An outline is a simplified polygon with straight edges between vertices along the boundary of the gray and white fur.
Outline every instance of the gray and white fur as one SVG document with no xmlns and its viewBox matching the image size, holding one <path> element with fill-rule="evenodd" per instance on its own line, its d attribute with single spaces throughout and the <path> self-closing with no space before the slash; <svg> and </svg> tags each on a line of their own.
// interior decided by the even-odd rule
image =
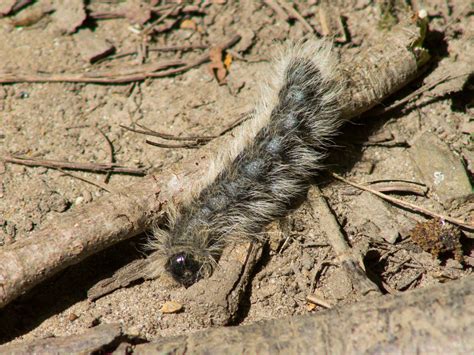
<svg viewBox="0 0 474 355">
<path fill-rule="evenodd" d="M 308 41 L 303 43 L 287 45 L 280 52 L 273 68 L 271 81 L 264 86 L 261 98 L 252 117 L 239 132 L 231 149 L 219 158 L 209 177 L 205 179 L 196 195 L 175 212 L 170 213 L 169 224 L 166 229 L 156 228 L 150 245 L 166 258 L 165 268 L 174 278 L 186 287 L 211 273 L 225 245 L 231 242 L 260 240 L 263 228 L 270 222 L 287 214 L 297 200 L 305 195 L 313 178 L 322 168 L 327 149 L 341 124 L 338 97 L 342 86 L 336 83 L 330 44 L 318 41 Z"/>
</svg>

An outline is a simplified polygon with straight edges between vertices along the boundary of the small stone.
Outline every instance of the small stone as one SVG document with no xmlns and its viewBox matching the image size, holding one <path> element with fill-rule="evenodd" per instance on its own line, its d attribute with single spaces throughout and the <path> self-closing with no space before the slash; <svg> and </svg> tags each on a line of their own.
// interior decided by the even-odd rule
<svg viewBox="0 0 474 355">
<path fill-rule="evenodd" d="M 177 313 L 181 311 L 183 309 L 183 305 L 177 302 L 173 301 L 168 301 L 166 302 L 165 302 L 160 310 L 162 313 L 167 314 Z"/>
<path fill-rule="evenodd" d="M 463 198 L 472 194 L 472 188 L 465 170 L 461 161 L 449 148 L 447 144 L 442 141 L 436 136 L 429 132 L 424 132 L 415 142 L 410 149 L 410 153 L 420 172 L 423 177 L 424 183 L 431 185 L 433 191 L 437 196 L 441 203 L 450 205 L 452 201 Z"/>
<path fill-rule="evenodd" d="M 71 323 L 72 322 L 80 317 L 74 313 L 70 313 L 68 317 L 68 319 Z"/>
</svg>

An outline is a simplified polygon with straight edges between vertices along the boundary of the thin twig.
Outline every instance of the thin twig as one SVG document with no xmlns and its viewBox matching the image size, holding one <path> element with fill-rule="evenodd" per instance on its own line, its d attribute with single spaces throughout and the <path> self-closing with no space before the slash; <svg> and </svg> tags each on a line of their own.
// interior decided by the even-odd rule
<svg viewBox="0 0 474 355">
<path fill-rule="evenodd" d="M 332 308 L 332 305 L 326 301 L 319 297 L 313 294 L 306 296 L 306 300 L 314 304 L 319 305 L 325 308 L 330 309 Z"/>
<path fill-rule="evenodd" d="M 149 78 L 159 78 L 182 73 L 202 64 L 209 60 L 209 53 L 207 53 L 183 65 L 183 61 L 168 61 L 162 64 L 169 68 L 172 66 L 181 65 L 180 67 L 156 72 L 157 69 L 150 71 L 149 70 L 132 74 L 95 73 L 91 72 L 80 74 L 26 74 L 22 75 L 8 74 L 0 75 L 0 83 L 41 82 L 75 82 L 86 83 L 119 84 L 139 81 L 143 81 Z M 240 40 L 240 35 L 236 35 L 229 40 L 219 45 L 221 48 L 226 49 L 232 46 Z"/>
<path fill-rule="evenodd" d="M 317 186 L 313 186 L 316 196 L 309 195 L 309 200 L 313 213 L 318 215 L 322 226 L 324 226 L 327 240 L 336 254 L 338 261 L 350 279 L 353 286 L 361 295 L 374 294 L 382 294 L 377 285 L 369 279 L 364 269 L 363 259 L 361 254 L 350 247 L 345 238 L 338 222 L 321 191 Z M 321 207 L 317 208 L 316 204 Z"/>
<path fill-rule="evenodd" d="M 183 148 L 194 149 L 199 147 L 200 145 L 201 144 L 193 143 L 173 144 L 160 143 L 158 142 L 151 141 L 147 139 L 145 142 L 146 143 L 150 145 L 162 148 Z"/>
<path fill-rule="evenodd" d="M 161 138 L 166 140 L 183 141 L 190 141 L 190 143 L 179 144 L 175 145 L 163 143 L 153 142 L 155 141 L 146 140 L 146 143 L 155 146 L 163 148 L 189 148 L 191 149 L 199 147 L 208 143 L 213 139 L 217 138 L 225 134 L 241 124 L 247 120 L 251 117 L 251 113 L 245 113 L 232 123 L 228 126 L 223 129 L 219 134 L 211 136 L 176 136 L 166 133 L 154 131 L 149 128 L 139 124 L 135 123 L 138 127 L 143 129 L 137 129 L 123 125 L 120 125 L 120 127 L 135 133 L 153 136 Z"/>
<path fill-rule="evenodd" d="M 374 190 L 381 192 L 394 192 L 411 193 L 422 196 L 426 195 L 428 189 L 426 185 L 412 182 L 408 181 L 398 180 L 388 180 L 382 181 L 378 180 L 380 181 L 375 181 L 367 182 L 373 186 Z"/>
<path fill-rule="evenodd" d="M 122 125 L 120 127 L 136 133 L 153 136 L 167 140 L 182 141 L 208 141 L 218 137 L 219 136 L 177 136 L 166 133 L 155 131 L 145 126 L 135 123 L 139 127 L 143 129 L 141 130 L 136 129 Z"/>
<path fill-rule="evenodd" d="M 198 49 L 205 49 L 209 47 L 205 45 L 194 45 L 190 44 L 188 45 L 173 45 L 165 46 L 151 47 L 147 50 L 152 51 L 160 52 L 179 51 L 188 51 Z"/>
<path fill-rule="evenodd" d="M 400 106 L 405 104 L 413 99 L 441 84 L 447 81 L 453 80 L 463 76 L 469 75 L 467 72 L 456 76 L 446 75 L 432 83 L 424 85 L 409 95 L 387 107 L 383 107 L 374 110 L 368 114 L 368 117 L 378 116 L 379 115 L 384 114 L 395 109 Z"/>
<path fill-rule="evenodd" d="M 179 8 L 183 8 L 181 7 L 183 6 L 178 4 L 174 6 L 167 11 L 161 16 L 156 20 L 149 25 L 142 31 L 142 35 L 145 36 L 152 32 L 155 26 L 162 22 L 176 10 Z"/>
<path fill-rule="evenodd" d="M 107 136 L 100 128 L 96 127 L 97 131 L 102 135 L 106 142 L 108 147 L 109 153 L 110 164 L 115 164 L 114 149 L 113 145 L 109 138 Z M 104 178 L 104 183 L 108 183 L 112 173 L 110 170 L 109 172 L 107 172 L 105 177 Z"/>
<path fill-rule="evenodd" d="M 38 166 L 50 168 L 54 168 L 74 170 L 79 170 L 93 172 L 105 172 L 122 173 L 136 175 L 146 175 L 146 170 L 141 168 L 125 167 L 117 164 L 97 163 L 85 163 L 64 161 L 32 159 L 14 156 L 5 156 L 1 159 L 5 162 L 28 166 Z"/>
<path fill-rule="evenodd" d="M 466 229 L 470 230 L 474 230 L 474 224 L 469 224 L 461 220 L 437 213 L 411 203 L 384 194 L 366 186 L 356 183 L 350 181 L 335 173 L 331 173 L 329 174 L 336 179 L 344 182 L 352 186 L 371 193 L 383 199 L 401 207 L 426 215 L 433 217 L 442 219 Z"/>
<path fill-rule="evenodd" d="M 289 4 L 284 0 L 279 0 L 281 1 L 278 1 L 281 6 L 284 7 L 290 16 L 294 18 L 303 24 L 304 27 L 311 33 L 315 33 L 316 31 L 293 6 Z"/>
<path fill-rule="evenodd" d="M 275 12 L 282 20 L 287 21 L 288 21 L 289 17 L 289 16 L 281 6 L 274 0 L 263 0 L 263 2 Z"/>
<path fill-rule="evenodd" d="M 63 174 L 67 176 L 69 176 L 87 183 L 97 187 L 101 189 L 110 193 L 111 192 L 112 192 L 109 188 L 102 184 L 85 178 L 71 173 L 64 170 L 60 168 L 57 168 L 51 167 L 52 169 L 60 171 Z"/>
</svg>

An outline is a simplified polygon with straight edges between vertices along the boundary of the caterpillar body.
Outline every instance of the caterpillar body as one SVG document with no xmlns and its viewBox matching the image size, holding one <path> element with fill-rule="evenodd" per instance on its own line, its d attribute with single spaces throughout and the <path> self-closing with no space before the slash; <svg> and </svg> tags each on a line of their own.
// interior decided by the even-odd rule
<svg viewBox="0 0 474 355">
<path fill-rule="evenodd" d="M 252 117 L 241 129 L 231 149 L 220 158 L 220 162 L 193 198 L 171 215 L 168 228 L 164 229 L 157 228 L 150 243 L 152 248 L 157 249 L 165 258 L 165 268 L 175 280 L 187 287 L 211 273 L 225 245 L 231 242 L 261 239 L 263 228 L 270 222 L 287 214 L 297 200 L 305 195 L 312 179 L 323 166 L 329 144 L 342 122 L 338 100 L 341 87 L 334 79 L 334 64 L 329 43 L 316 41 L 287 45 L 280 53 L 274 65 L 271 79 L 263 88 L 262 95 Z"/>
</svg>

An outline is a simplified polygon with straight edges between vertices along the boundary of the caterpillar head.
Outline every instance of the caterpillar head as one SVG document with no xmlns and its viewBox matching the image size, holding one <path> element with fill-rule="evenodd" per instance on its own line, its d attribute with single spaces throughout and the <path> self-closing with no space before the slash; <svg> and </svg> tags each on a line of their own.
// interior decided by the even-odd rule
<svg viewBox="0 0 474 355">
<path fill-rule="evenodd" d="M 202 265 L 192 254 L 184 252 L 179 252 L 169 257 L 165 265 L 165 269 L 169 272 L 173 279 L 181 284 L 186 287 L 190 286 L 201 278 L 204 275 L 201 275 Z"/>
</svg>

